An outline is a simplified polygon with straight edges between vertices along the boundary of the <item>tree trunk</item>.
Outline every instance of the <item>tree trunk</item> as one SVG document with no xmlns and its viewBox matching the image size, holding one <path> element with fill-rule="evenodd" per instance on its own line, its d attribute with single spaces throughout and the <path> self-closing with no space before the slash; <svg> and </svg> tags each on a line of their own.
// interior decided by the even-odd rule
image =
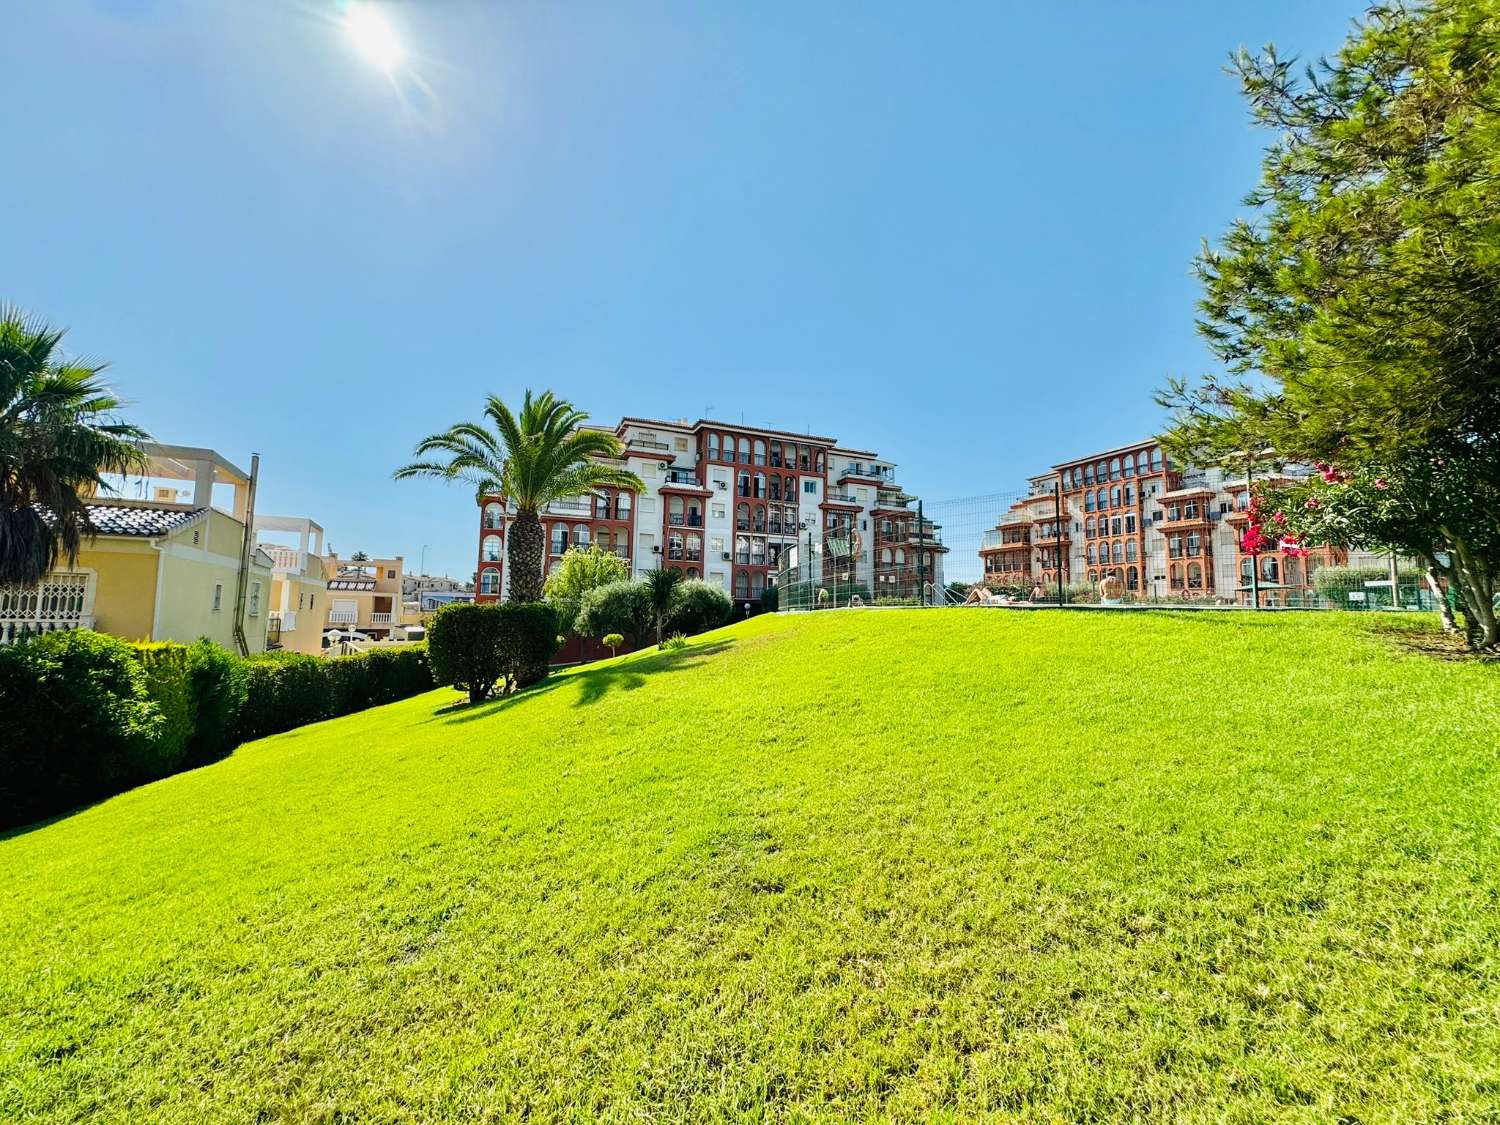
<svg viewBox="0 0 1500 1125">
<path fill-rule="evenodd" d="M 512 602 L 534 603 L 543 600 L 543 558 L 545 543 L 545 533 L 536 512 L 522 509 L 517 514 L 512 524 L 507 544 L 507 558 L 510 569 L 508 600 Z"/>
<path fill-rule="evenodd" d="M 659 650 L 663 647 L 663 623 L 662 616 L 658 614 L 655 620 L 655 627 L 657 646 Z"/>
<path fill-rule="evenodd" d="M 1450 537 L 1453 565 L 1450 571 L 1450 578 L 1459 594 L 1465 617 L 1465 635 L 1470 648 L 1477 650 L 1493 649 L 1500 644 L 1500 628 L 1494 607 L 1495 583 L 1487 567 L 1470 551 L 1467 543 Z"/>
<path fill-rule="evenodd" d="M 1428 563 L 1425 572 L 1426 580 L 1429 590 L 1437 601 L 1443 630 L 1446 634 L 1457 634 L 1459 630 L 1446 592 L 1439 581 L 1440 569 L 1433 563 Z"/>
</svg>

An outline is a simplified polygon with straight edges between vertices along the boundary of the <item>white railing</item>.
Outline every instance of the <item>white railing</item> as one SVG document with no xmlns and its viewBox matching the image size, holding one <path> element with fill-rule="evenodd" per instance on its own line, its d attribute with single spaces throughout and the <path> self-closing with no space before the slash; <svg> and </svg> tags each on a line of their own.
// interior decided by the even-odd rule
<svg viewBox="0 0 1500 1125">
<path fill-rule="evenodd" d="M 304 553 L 297 549 L 271 544 L 259 544 L 260 549 L 270 556 L 275 570 L 301 573 L 306 563 L 306 557 Z"/>
<path fill-rule="evenodd" d="M 285 612 L 272 612 L 269 616 L 270 624 L 281 631 L 286 632 L 294 631 L 297 627 L 296 618 L 296 611 L 289 611 Z"/>
<path fill-rule="evenodd" d="M 550 514 L 588 517 L 592 515 L 592 505 L 588 500 L 575 499 L 550 501 L 544 508 L 545 513 Z"/>
<path fill-rule="evenodd" d="M 392 622 L 393 614 L 390 612 L 372 612 L 370 615 L 370 625 L 384 625 L 389 626 Z"/>
<path fill-rule="evenodd" d="M 55 575 L 34 586 L 0 586 L 0 644 L 11 643 L 26 636 L 38 633 L 80 628 L 92 628 L 90 576 L 86 574 Z"/>
<path fill-rule="evenodd" d="M 358 610 L 333 609 L 328 613 L 328 625 L 353 625 L 358 623 Z"/>
</svg>

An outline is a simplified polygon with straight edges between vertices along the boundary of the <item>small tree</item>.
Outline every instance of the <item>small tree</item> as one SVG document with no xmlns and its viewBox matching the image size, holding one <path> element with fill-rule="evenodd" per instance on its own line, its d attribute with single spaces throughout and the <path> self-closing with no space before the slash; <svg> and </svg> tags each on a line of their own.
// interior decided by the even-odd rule
<svg viewBox="0 0 1500 1125">
<path fill-rule="evenodd" d="M 502 619 L 495 604 L 452 603 L 439 609 L 434 615 L 428 631 L 428 651 L 434 674 L 438 681 L 466 691 L 472 704 L 485 700 L 507 673 L 507 659 L 501 645 Z"/>
<path fill-rule="evenodd" d="M 638 643 L 650 630 L 650 612 L 641 582 L 621 581 L 589 591 L 581 599 L 574 629 L 579 635 L 598 639 L 609 633 L 620 633 L 634 638 Z"/>
<path fill-rule="evenodd" d="M 733 603 L 726 592 L 717 586 L 700 580 L 686 580 L 679 585 L 675 608 L 667 624 L 673 629 L 692 635 L 716 628 L 728 623 L 733 614 Z"/>
<path fill-rule="evenodd" d="M 625 559 L 594 544 L 587 548 L 570 548 L 563 556 L 557 569 L 546 578 L 545 593 L 549 599 L 562 599 L 577 600 L 590 590 L 629 578 L 629 566 Z"/>
<path fill-rule="evenodd" d="M 672 568 L 656 568 L 647 572 L 643 580 L 645 594 L 659 649 L 663 647 L 663 633 L 665 624 L 672 616 L 678 605 L 682 572 Z"/>
<path fill-rule="evenodd" d="M 614 632 L 606 634 L 602 637 L 601 642 L 610 649 L 612 657 L 616 655 L 616 650 L 624 644 L 624 638 L 619 632 Z"/>
</svg>

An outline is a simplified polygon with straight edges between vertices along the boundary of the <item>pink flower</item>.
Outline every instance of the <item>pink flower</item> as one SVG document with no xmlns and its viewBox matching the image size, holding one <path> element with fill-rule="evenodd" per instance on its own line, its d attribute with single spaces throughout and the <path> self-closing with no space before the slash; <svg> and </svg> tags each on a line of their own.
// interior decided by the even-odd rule
<svg viewBox="0 0 1500 1125">
<path fill-rule="evenodd" d="M 1340 478 L 1338 473 L 1332 469 L 1328 469 L 1322 473 L 1323 480 L 1328 483 L 1336 483 Z"/>
<path fill-rule="evenodd" d="M 1377 478 L 1374 483 L 1374 487 L 1378 490 L 1385 490 L 1389 487 L 1387 481 L 1383 478 Z"/>
<path fill-rule="evenodd" d="M 1286 525 L 1287 519 L 1283 512 L 1279 511 L 1273 514 L 1273 519 L 1277 524 Z"/>
<path fill-rule="evenodd" d="M 1307 498 L 1304 507 L 1309 510 L 1315 510 L 1319 508 L 1320 504 L 1316 496 L 1311 496 Z"/>
</svg>

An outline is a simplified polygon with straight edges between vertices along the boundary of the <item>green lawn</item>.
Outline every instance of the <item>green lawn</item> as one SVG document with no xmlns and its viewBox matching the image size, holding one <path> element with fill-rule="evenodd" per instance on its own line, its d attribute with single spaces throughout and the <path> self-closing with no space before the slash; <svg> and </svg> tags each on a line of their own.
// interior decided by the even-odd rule
<svg viewBox="0 0 1500 1125">
<path fill-rule="evenodd" d="M 1102 1119 L 1463 1121 L 1500 1115 L 1500 668 L 1412 655 L 1375 630 L 1379 618 L 1206 614 L 1108 615 L 963 611 L 853 611 L 757 620 L 697 639 L 685 652 L 640 654 L 559 677 L 516 699 L 449 711 L 450 690 L 243 746 L 230 759 L 0 840 L 0 1120 L 152 1122 L 685 1119 Z"/>
</svg>

